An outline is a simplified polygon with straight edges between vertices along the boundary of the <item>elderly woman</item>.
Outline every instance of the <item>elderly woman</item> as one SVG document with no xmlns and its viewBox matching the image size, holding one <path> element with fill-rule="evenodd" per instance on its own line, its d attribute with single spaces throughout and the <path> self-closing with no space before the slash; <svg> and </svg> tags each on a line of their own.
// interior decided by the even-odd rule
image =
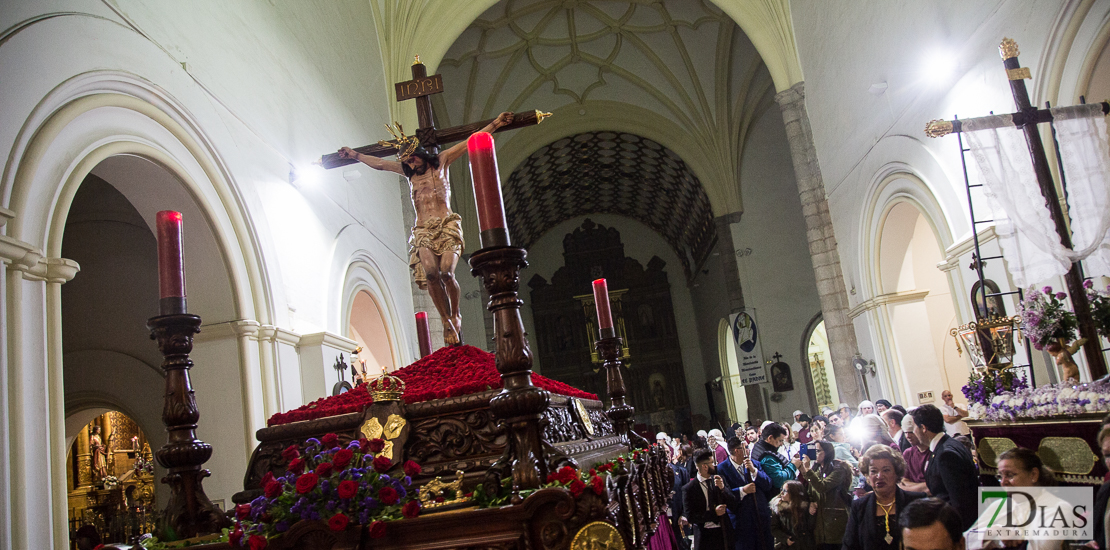
<svg viewBox="0 0 1110 550">
<path fill-rule="evenodd" d="M 816 448 L 816 462 L 811 462 L 808 457 L 803 458 L 799 474 L 808 483 L 810 501 L 815 503 L 816 521 L 814 532 L 815 542 L 820 550 L 839 550 L 842 543 L 852 500 L 849 492 L 855 480 L 852 466 L 846 462 L 835 457 L 835 452 L 832 442 L 821 440 L 813 443 Z"/>
<path fill-rule="evenodd" d="M 1052 470 L 1045 466 L 1037 454 L 1029 449 L 1017 447 L 1003 452 L 998 459 L 998 479 L 1003 487 L 1048 487 L 1057 485 Z M 1009 541 L 983 540 L 980 534 L 984 532 L 991 523 L 993 509 L 978 518 L 973 526 L 967 533 L 967 541 L 971 547 L 984 549 L 1011 547 L 1023 542 L 1018 540 Z M 1029 540 L 1026 545 L 1026 550 L 1060 550 L 1064 548 L 1064 540 Z M 1025 517 L 1029 514 L 1028 503 L 1015 499 L 1013 510 L 1014 517 Z M 1037 497 L 1037 505 L 1044 505 L 1049 509 L 1055 509 L 1054 504 L 1061 502 L 1048 495 Z M 1065 504 L 1069 509 L 1071 504 Z"/>
<path fill-rule="evenodd" d="M 925 493 L 905 491 L 898 486 L 905 472 L 905 463 L 900 453 L 885 445 L 875 445 L 866 450 L 860 460 L 860 469 L 874 491 L 852 502 L 848 523 L 843 542 L 843 550 L 895 550 L 901 547 L 901 531 L 898 527 L 898 514 L 906 505 L 915 500 L 926 497 Z"/>
</svg>

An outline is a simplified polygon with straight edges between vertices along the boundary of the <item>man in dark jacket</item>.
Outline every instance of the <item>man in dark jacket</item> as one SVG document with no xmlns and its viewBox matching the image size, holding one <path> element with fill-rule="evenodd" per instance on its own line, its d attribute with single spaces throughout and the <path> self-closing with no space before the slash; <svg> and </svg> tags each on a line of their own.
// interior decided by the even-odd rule
<svg viewBox="0 0 1110 550">
<path fill-rule="evenodd" d="M 741 535 L 736 538 L 731 550 L 773 550 L 774 542 L 771 530 L 771 509 L 768 502 L 776 495 L 772 490 L 771 480 L 763 470 L 761 464 L 750 459 L 745 442 L 738 437 L 732 437 L 727 444 L 729 458 L 717 465 L 718 472 L 736 498 L 737 503 L 728 509 L 733 532 Z"/>
<path fill-rule="evenodd" d="M 673 470 L 674 484 L 674 489 L 670 501 L 672 529 L 679 549 L 687 549 L 689 546 L 684 529 L 684 525 L 687 521 L 685 517 L 683 505 L 683 488 L 690 480 L 690 476 L 686 469 L 683 465 L 675 464 L 668 465 Z"/>
<path fill-rule="evenodd" d="M 714 453 L 706 448 L 695 452 L 694 458 L 698 473 L 683 488 L 683 508 L 687 519 L 694 527 L 694 550 L 728 550 L 732 539 L 731 524 L 727 514 L 728 505 L 735 503 L 735 498 L 721 477 L 714 473 Z"/>
<path fill-rule="evenodd" d="M 759 462 L 771 481 L 773 494 L 778 494 L 785 482 L 796 478 L 800 459 L 793 457 L 789 462 L 778 453 L 778 448 L 784 444 L 786 437 L 786 429 L 778 423 L 768 423 L 761 433 L 761 438 L 752 449 L 751 458 L 754 462 Z"/>
<path fill-rule="evenodd" d="M 945 501 L 959 512 L 965 531 L 971 527 L 978 516 L 977 503 L 978 474 L 974 460 L 965 446 L 946 435 L 943 413 L 931 403 L 915 408 L 910 413 L 915 423 L 914 434 L 923 444 L 927 444 L 931 453 L 925 468 L 925 482 L 930 493 L 935 497 Z"/>
</svg>

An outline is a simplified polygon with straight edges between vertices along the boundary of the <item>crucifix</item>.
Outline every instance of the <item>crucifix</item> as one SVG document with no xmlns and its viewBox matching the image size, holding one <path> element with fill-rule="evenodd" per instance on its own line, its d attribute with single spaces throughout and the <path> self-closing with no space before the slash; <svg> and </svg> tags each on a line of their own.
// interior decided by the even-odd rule
<svg viewBox="0 0 1110 550">
<path fill-rule="evenodd" d="M 410 253 L 409 263 L 417 286 L 428 291 L 442 321 L 444 341 L 447 345 L 461 345 L 463 341 L 459 306 L 460 292 L 454 273 L 464 246 L 460 215 L 451 211 L 449 204 L 450 190 L 447 168 L 465 152 L 466 143 L 458 143 L 440 153 L 440 146 L 464 140 L 476 132 L 495 132 L 538 124 L 550 114 L 537 111 L 517 114 L 504 112 L 494 119 L 440 130 L 435 127 L 430 95 L 443 92 L 442 75 L 427 76 L 426 68 L 417 56 L 411 68 L 413 79 L 395 84 L 396 101 L 415 99 L 419 125 L 414 136 L 406 136 L 399 122 L 387 127 L 393 139 L 354 149 L 345 147 L 320 159 L 319 164 L 328 169 L 359 162 L 377 170 L 394 172 L 405 176 L 409 182 L 416 219 L 409 241 Z M 396 155 L 397 161 L 382 160 L 389 155 Z"/>
<path fill-rule="evenodd" d="M 778 352 L 776 352 L 772 357 L 776 363 L 780 361 L 783 356 Z"/>
<path fill-rule="evenodd" d="M 1038 124 L 1053 121 L 1050 109 L 1038 109 L 1031 105 L 1024 79 L 1031 78 L 1031 70 L 1020 66 L 1018 59 L 1019 50 L 1015 41 L 1006 37 L 999 46 L 1000 52 L 1018 111 L 1009 115 L 994 115 L 975 119 L 955 120 L 934 120 L 927 124 L 925 133 L 930 137 L 937 137 L 962 131 L 964 124 L 971 120 L 977 121 L 976 127 L 990 128 L 1007 126 L 1010 118 L 1014 126 L 1023 131 L 1040 191 L 1046 202 L 1061 244 L 1070 249 L 1073 245 L 1071 236 L 1056 187 L 1051 174 L 1043 143 L 1037 128 Z M 1078 323 L 1080 336 L 1086 339 L 1083 349 L 1092 379 L 1097 379 L 1107 374 L 1107 368 L 1083 283 L 1083 278 L 1078 261 L 1074 262 L 1064 277 Z M 1103 114 L 1110 113 L 1110 104 L 1102 103 Z M 977 258 L 973 266 L 980 270 L 981 279 L 982 262 Z M 983 297 L 985 309 L 987 294 L 984 290 Z M 973 229 L 976 242 L 978 238 Z"/>
</svg>

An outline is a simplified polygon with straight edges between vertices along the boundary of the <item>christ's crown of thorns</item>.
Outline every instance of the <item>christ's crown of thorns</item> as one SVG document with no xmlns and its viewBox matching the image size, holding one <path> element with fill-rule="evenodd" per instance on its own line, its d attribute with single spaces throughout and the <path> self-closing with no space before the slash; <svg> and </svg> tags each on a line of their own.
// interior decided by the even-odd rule
<svg viewBox="0 0 1110 550">
<path fill-rule="evenodd" d="M 400 122 L 393 125 L 385 125 L 386 128 L 394 138 L 393 140 L 380 140 L 378 144 L 385 147 L 392 147 L 397 149 L 396 157 L 398 161 L 403 162 L 409 158 L 420 144 L 420 140 L 415 136 L 405 136 Z"/>
</svg>

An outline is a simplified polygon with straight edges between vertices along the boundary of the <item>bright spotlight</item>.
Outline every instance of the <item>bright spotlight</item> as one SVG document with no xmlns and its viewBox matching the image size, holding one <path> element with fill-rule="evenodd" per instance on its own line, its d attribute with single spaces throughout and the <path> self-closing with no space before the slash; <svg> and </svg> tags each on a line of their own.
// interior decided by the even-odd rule
<svg viewBox="0 0 1110 550">
<path fill-rule="evenodd" d="M 315 185 L 321 181 L 325 172 L 324 168 L 318 164 L 313 163 L 308 165 L 294 166 L 291 170 L 291 182 L 304 185 Z"/>
<path fill-rule="evenodd" d="M 942 49 L 937 49 L 927 53 L 922 63 L 923 79 L 937 85 L 946 85 L 956 73 L 958 66 L 958 60 L 955 54 L 950 51 Z"/>
</svg>

